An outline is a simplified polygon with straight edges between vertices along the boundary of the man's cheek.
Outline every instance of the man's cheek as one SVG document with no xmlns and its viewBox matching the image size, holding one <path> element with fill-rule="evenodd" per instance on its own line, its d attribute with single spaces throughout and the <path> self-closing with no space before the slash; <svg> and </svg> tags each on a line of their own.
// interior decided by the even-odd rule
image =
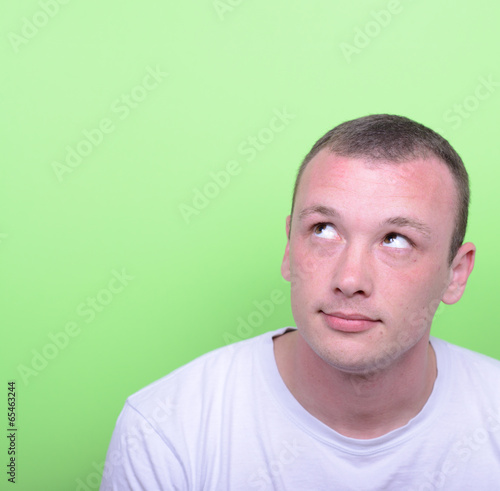
<svg viewBox="0 0 500 491">
<path fill-rule="evenodd" d="M 309 278 L 314 276 L 318 269 L 318 260 L 314 257 L 309 255 L 300 258 L 300 259 L 293 262 L 291 269 L 292 280 L 301 281 L 308 280 Z"/>
<path fill-rule="evenodd" d="M 431 324 L 434 317 L 436 311 L 440 304 L 441 300 L 437 297 L 431 299 L 426 302 L 424 306 L 409 312 L 408 319 L 408 323 L 410 327 L 414 330 L 419 330 L 427 328 Z"/>
<path fill-rule="evenodd" d="M 328 248 L 314 247 L 308 248 L 292 250 L 290 254 L 290 269 L 292 277 L 299 281 L 307 281 L 332 268 L 332 265 L 335 260 L 335 251 Z"/>
<path fill-rule="evenodd" d="M 318 289 L 323 282 L 327 280 L 325 276 L 327 269 L 320 257 L 306 256 L 295 262 L 290 269 L 291 273 L 290 279 L 292 292 L 295 291 L 300 291 L 308 293 L 318 294 Z"/>
</svg>

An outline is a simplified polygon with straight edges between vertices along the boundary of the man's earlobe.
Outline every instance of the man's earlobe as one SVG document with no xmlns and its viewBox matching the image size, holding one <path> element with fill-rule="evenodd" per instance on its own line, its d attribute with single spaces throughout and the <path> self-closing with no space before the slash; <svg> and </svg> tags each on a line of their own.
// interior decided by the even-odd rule
<svg viewBox="0 0 500 491">
<path fill-rule="evenodd" d="M 289 255 L 290 233 L 291 216 L 289 215 L 286 220 L 286 230 L 287 242 L 283 259 L 282 261 L 281 270 L 282 277 L 287 281 L 290 281 L 290 270 Z"/>
<path fill-rule="evenodd" d="M 442 298 L 443 303 L 448 304 L 454 304 L 462 297 L 469 277 L 473 269 L 476 249 L 475 245 L 469 242 L 462 245 L 458 251 L 452 263 L 450 270 L 451 280 Z"/>
</svg>

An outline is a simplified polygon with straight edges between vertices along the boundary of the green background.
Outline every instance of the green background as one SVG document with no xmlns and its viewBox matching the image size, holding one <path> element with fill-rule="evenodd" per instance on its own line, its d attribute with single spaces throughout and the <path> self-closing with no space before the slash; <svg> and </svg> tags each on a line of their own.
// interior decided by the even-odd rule
<svg viewBox="0 0 500 491">
<path fill-rule="evenodd" d="M 285 244 L 285 218 L 289 210 L 293 177 L 302 158 L 319 136 L 340 122 L 371 113 L 387 112 L 405 115 L 442 132 L 462 156 L 471 176 L 473 195 L 468 238 L 478 245 L 477 265 L 461 303 L 438 309 L 433 334 L 500 359 L 496 288 L 500 271 L 496 217 L 500 205 L 498 126 L 500 110 L 499 5 L 488 1 L 415 0 L 358 2 L 277 0 L 97 2 L 7 2 L 0 17 L 2 38 L 2 140 L 0 237 L 2 337 L 2 381 L 17 380 L 17 490 L 96 489 L 113 427 L 127 396 L 195 357 L 218 346 L 293 323 L 288 299 L 260 318 L 256 307 L 276 290 L 288 298 L 290 286 L 280 277 L 280 263 Z M 194 215 L 184 217 L 179 206 L 192 206 L 197 191 L 213 193 Z M 212 173 L 222 172 L 232 160 L 240 171 L 216 189 Z M 277 110 L 292 115 L 280 133 L 265 130 Z M 119 292 L 109 294 L 113 271 L 133 276 Z M 67 146 L 90 153 L 67 167 Z M 142 86 L 149 69 L 163 73 L 153 89 L 151 77 Z M 249 136 L 267 140 L 251 155 Z M 105 304 L 90 311 L 87 302 L 98 295 Z M 252 319 L 254 327 L 238 330 L 239 318 Z M 86 131 L 94 135 L 95 145 L 84 144 Z M 91 132 L 103 124 L 109 133 Z M 73 335 L 61 334 L 69 323 Z M 0 486 L 8 489 L 4 473 Z M 124 108 L 129 96 L 134 107 Z"/>
</svg>

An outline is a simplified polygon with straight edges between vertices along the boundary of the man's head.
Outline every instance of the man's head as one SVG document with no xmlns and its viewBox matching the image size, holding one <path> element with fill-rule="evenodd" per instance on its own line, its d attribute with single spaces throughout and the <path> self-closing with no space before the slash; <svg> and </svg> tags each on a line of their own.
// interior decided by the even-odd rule
<svg viewBox="0 0 500 491">
<path fill-rule="evenodd" d="M 425 352 L 432 319 L 440 302 L 455 303 L 460 299 L 473 266 L 475 250 L 473 243 L 462 244 L 466 223 L 468 196 L 467 175 L 460 159 L 447 142 L 430 130 L 404 118 L 392 116 L 372 116 L 341 125 L 321 139 L 313 148 L 302 165 L 295 190 L 292 215 L 287 218 L 288 240 L 282 266 L 283 277 L 291 283 L 292 311 L 301 336 L 320 359 L 341 370 L 362 373 L 375 371 L 398 361 L 419 349 Z M 450 262 L 450 245 L 454 243 L 452 257 Z M 457 209 L 460 222 L 457 226 Z"/>
<path fill-rule="evenodd" d="M 323 149 L 327 149 L 338 156 L 360 158 L 375 162 L 401 163 L 421 158 L 436 157 L 448 167 L 454 179 L 458 195 L 455 227 L 450 246 L 449 260 L 450 264 L 459 248 L 463 242 L 467 226 L 470 195 L 468 174 L 461 158 L 448 142 L 442 137 L 431 129 L 404 117 L 392 115 L 379 114 L 363 117 L 342 123 L 328 132 L 316 142 L 304 159 L 299 169 L 295 184 L 292 202 L 292 217 L 297 193 L 301 177 L 306 167 L 315 155 Z"/>
</svg>

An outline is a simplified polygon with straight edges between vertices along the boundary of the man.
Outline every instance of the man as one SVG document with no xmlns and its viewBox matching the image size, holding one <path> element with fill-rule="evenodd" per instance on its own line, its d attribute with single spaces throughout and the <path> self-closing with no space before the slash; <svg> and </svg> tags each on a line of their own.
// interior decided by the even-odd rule
<svg viewBox="0 0 500 491">
<path fill-rule="evenodd" d="M 343 123 L 318 140 L 302 164 L 296 182 L 291 212 L 286 224 L 288 240 L 282 265 L 282 276 L 291 283 L 292 312 L 298 328 L 285 328 L 208 353 L 130 397 L 119 419 L 109 449 L 101 489 L 194 490 L 368 490 L 422 491 L 438 489 L 487 491 L 500 489 L 500 362 L 429 336 L 431 321 L 440 302 L 451 304 L 460 300 L 474 264 L 475 246 L 464 242 L 469 198 L 468 176 L 460 158 L 447 141 L 428 128 L 400 116 L 374 115 Z"/>
</svg>

